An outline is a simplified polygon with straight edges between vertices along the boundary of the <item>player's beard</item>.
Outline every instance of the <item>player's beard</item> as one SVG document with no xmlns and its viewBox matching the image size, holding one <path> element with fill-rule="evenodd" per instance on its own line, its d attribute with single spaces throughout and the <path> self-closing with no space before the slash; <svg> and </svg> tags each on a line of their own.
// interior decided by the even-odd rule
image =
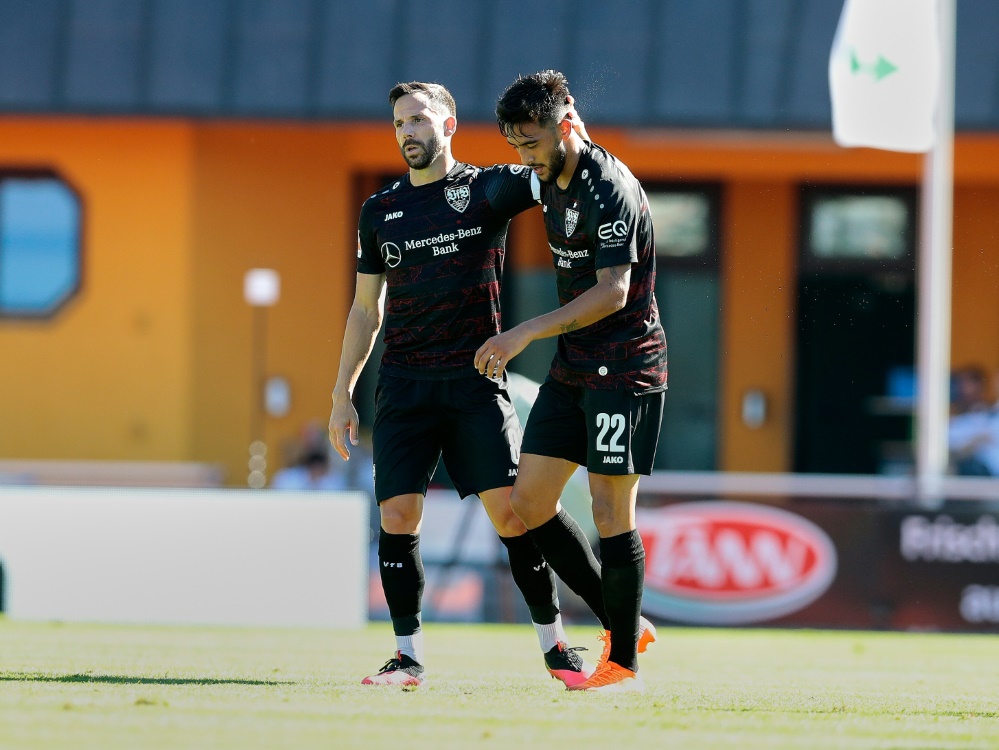
<svg viewBox="0 0 999 750">
<path fill-rule="evenodd" d="M 545 178 L 539 175 L 539 179 L 542 183 L 549 184 L 556 182 L 565 166 L 567 155 L 565 144 L 561 141 L 556 144 L 550 159 L 544 165 L 546 172 Z"/>
<path fill-rule="evenodd" d="M 440 138 L 434 132 L 425 143 L 414 139 L 410 139 L 403 144 L 400 149 L 405 160 L 411 169 L 421 170 L 428 168 L 442 151 L 442 146 Z M 422 151 L 413 156 L 406 155 L 406 147 L 414 145 L 421 147 Z"/>
</svg>

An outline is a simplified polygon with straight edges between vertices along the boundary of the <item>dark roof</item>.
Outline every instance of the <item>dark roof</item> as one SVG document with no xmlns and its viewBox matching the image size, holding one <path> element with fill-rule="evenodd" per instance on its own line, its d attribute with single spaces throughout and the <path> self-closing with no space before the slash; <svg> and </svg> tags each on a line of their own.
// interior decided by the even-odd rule
<svg viewBox="0 0 999 750">
<path fill-rule="evenodd" d="M 565 71 L 582 113 L 590 121 L 634 126 L 817 129 L 831 126 L 826 64 L 843 0 L 547 0 L 543 3 L 501 0 L 37 0 L 0 0 L 0 113 L 74 113 L 323 120 L 380 119 L 388 115 L 387 92 L 398 81 L 437 80 L 453 90 L 462 120 L 492 122 L 495 99 L 516 75 L 550 67 Z M 959 0 L 956 117 L 959 129 L 999 129 L 999 1 Z"/>
</svg>

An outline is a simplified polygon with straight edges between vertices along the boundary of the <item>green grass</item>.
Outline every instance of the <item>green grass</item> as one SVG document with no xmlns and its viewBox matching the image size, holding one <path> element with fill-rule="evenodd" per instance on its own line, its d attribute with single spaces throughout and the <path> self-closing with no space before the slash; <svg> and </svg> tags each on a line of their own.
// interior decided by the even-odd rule
<svg viewBox="0 0 999 750">
<path fill-rule="evenodd" d="M 426 640 L 432 682 L 419 690 L 363 688 L 358 678 L 377 669 L 390 654 L 393 642 L 388 627 L 376 624 L 362 631 L 155 627 L 21 623 L 0 620 L 0 748 L 99 748 L 103 750 L 173 748 L 365 748 L 474 748 L 644 750 L 700 748 L 783 748 L 802 750 L 873 748 L 999 748 L 999 639 L 986 636 L 759 630 L 660 629 L 660 642 L 641 659 L 648 692 L 636 697 L 568 693 L 545 674 L 531 627 L 427 625 Z M 570 629 L 574 643 L 596 649 L 595 628 Z"/>
</svg>

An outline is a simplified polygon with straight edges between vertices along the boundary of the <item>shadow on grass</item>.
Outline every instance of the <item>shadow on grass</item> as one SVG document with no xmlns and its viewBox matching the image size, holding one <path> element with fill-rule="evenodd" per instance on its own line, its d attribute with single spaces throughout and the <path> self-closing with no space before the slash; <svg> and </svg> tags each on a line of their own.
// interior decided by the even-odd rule
<svg viewBox="0 0 999 750">
<path fill-rule="evenodd" d="M 248 679 L 202 678 L 137 677 L 114 675 L 98 675 L 84 674 L 56 675 L 37 673 L 0 673 L 0 682 L 46 682 L 69 683 L 90 683 L 120 685 L 134 684 L 139 685 L 225 685 L 272 686 L 293 683 L 286 681 L 254 680 Z"/>
</svg>

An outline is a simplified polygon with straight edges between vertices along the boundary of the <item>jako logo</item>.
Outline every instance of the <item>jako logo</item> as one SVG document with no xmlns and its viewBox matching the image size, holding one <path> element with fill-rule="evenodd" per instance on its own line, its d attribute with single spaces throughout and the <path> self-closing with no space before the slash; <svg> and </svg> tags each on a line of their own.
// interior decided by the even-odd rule
<svg viewBox="0 0 999 750">
<path fill-rule="evenodd" d="M 836 550 L 831 540 L 820 528 L 800 516 L 768 506 L 734 502 L 683 503 L 658 510 L 639 509 L 637 524 L 647 552 L 644 609 L 652 614 L 687 623 L 729 625 L 770 620 L 798 611 L 820 597 L 834 580 L 837 566 Z"/>
</svg>

